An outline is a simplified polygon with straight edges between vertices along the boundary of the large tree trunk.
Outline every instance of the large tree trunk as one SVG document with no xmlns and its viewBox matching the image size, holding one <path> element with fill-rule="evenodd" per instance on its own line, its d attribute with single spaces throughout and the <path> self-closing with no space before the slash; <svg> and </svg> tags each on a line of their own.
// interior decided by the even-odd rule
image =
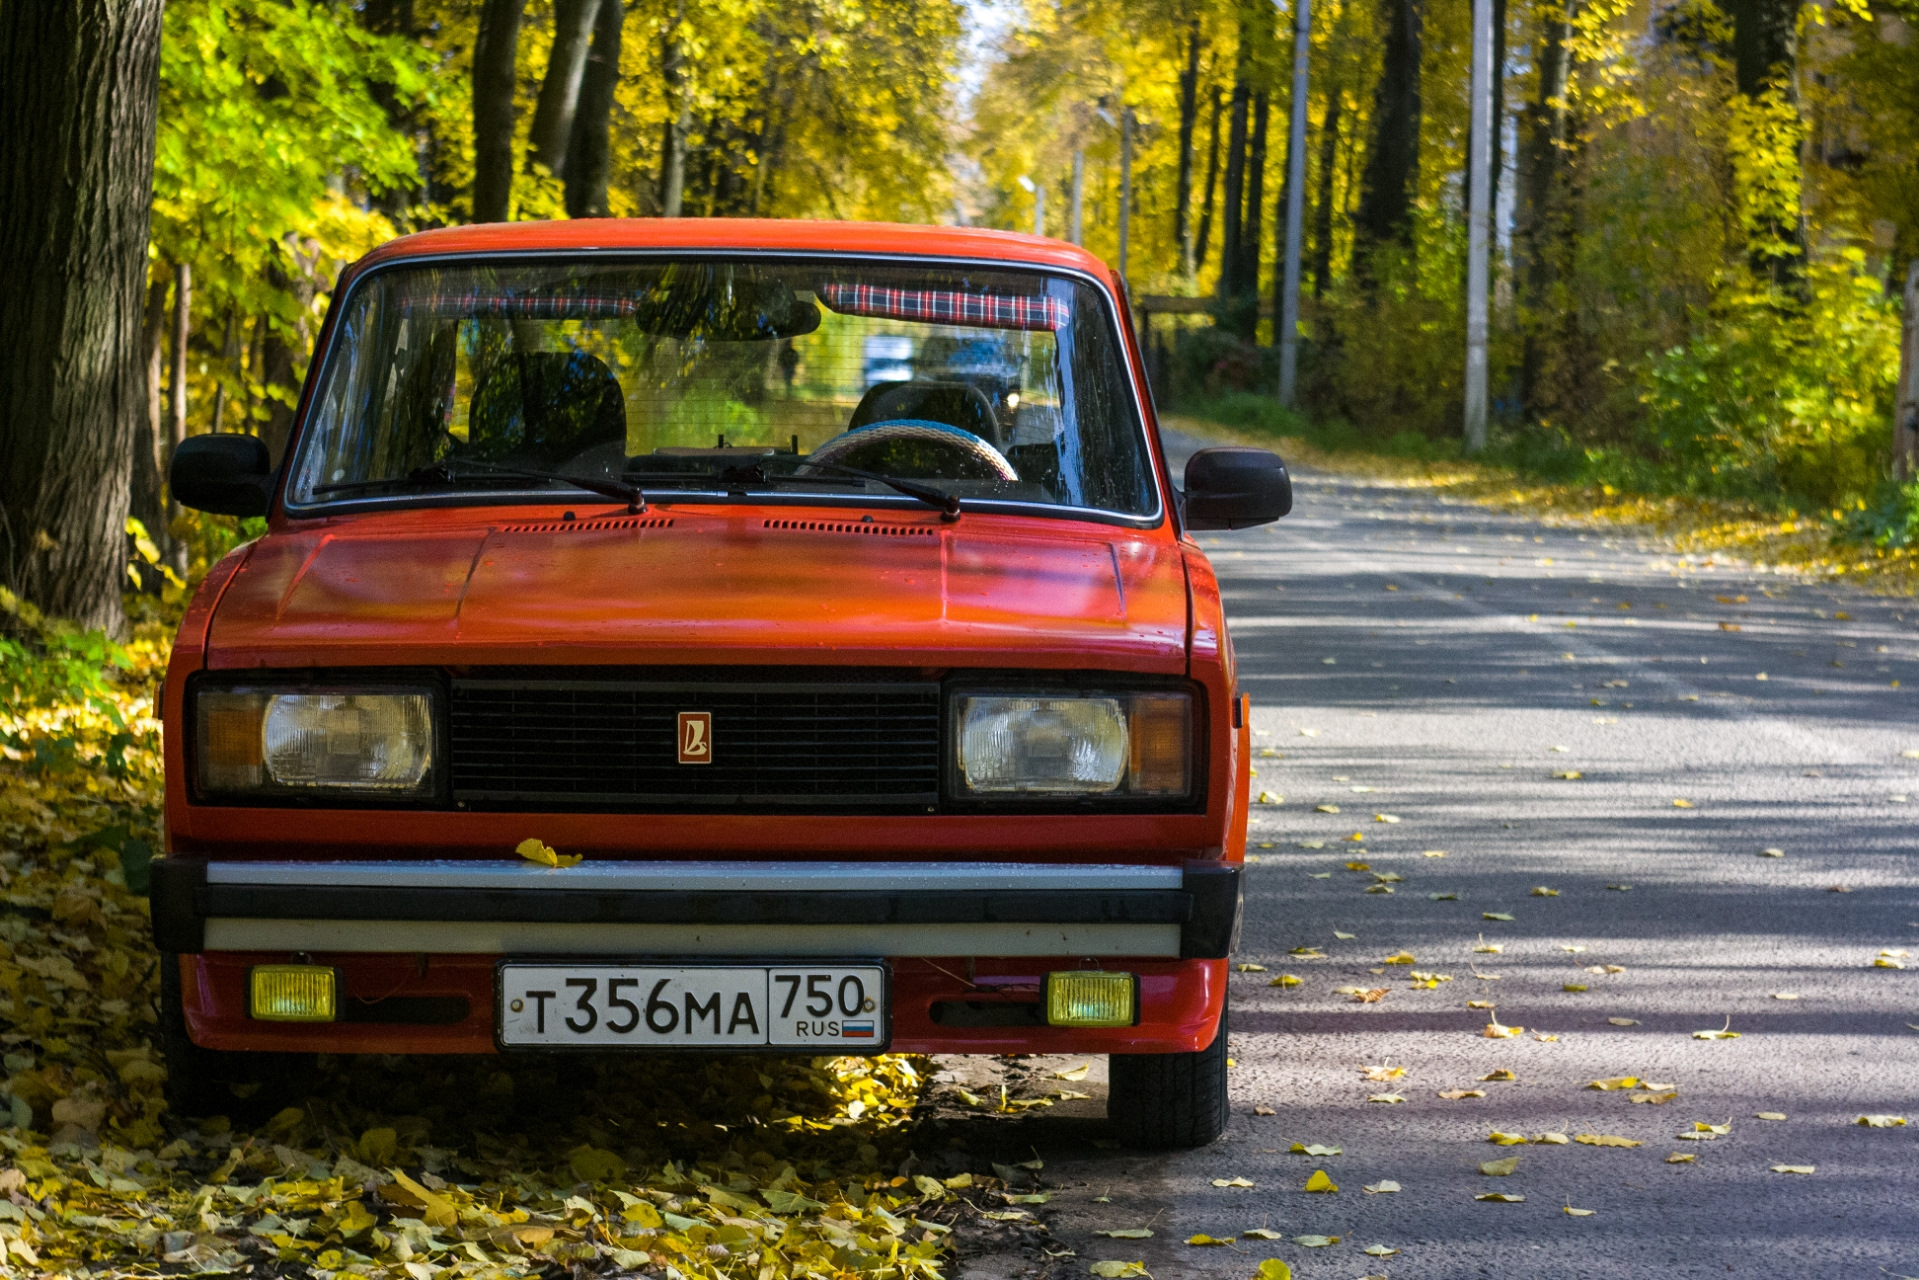
<svg viewBox="0 0 1919 1280">
<path fill-rule="evenodd" d="M 17 592 L 53 615 L 69 617 L 83 625 L 122 632 L 131 451 L 147 409 L 142 338 L 163 0 L 17 0 L 0 8 L 0 134 L 9 144 L 0 173 L 0 364 L 0 569 Z"/>
<path fill-rule="evenodd" d="M 1220 127 L 1222 108 L 1220 93 L 1216 85 L 1211 91 L 1208 165 L 1195 244 L 1193 269 L 1195 276 L 1203 267 L 1207 256 L 1214 212 L 1220 156 Z"/>
<path fill-rule="evenodd" d="M 513 168 L 517 46 L 519 30 L 526 0 L 484 0 L 473 58 L 472 102 L 475 156 L 473 216 L 475 222 L 504 222 L 510 215 Z"/>
<path fill-rule="evenodd" d="M 529 137 L 529 165 L 542 164 L 556 177 L 565 176 L 590 45 L 601 0 L 554 0 L 554 39 L 535 109 Z"/>
<path fill-rule="evenodd" d="M 663 41 L 661 69 L 668 116 L 663 127 L 661 173 L 659 184 L 659 201 L 661 217 L 681 217 L 685 187 L 685 142 L 690 116 L 684 88 L 684 55 L 680 28 L 684 20 L 684 0 L 677 0 L 672 19 Z"/>
<path fill-rule="evenodd" d="M 1421 0 L 1384 0 L 1386 33 L 1380 78 L 1375 93 L 1372 146 L 1362 178 L 1359 206 L 1354 221 L 1361 245 L 1355 260 L 1364 273 L 1365 260 L 1374 249 L 1390 243 L 1408 247 L 1412 244 L 1412 213 L 1418 169 L 1421 114 L 1421 77 L 1422 21 Z"/>
<path fill-rule="evenodd" d="M 566 164 L 566 204 L 570 217 L 609 217 L 608 180 L 610 164 L 610 120 L 618 78 L 624 10 L 622 0 L 599 0 L 589 56 L 585 66 Z"/>
<path fill-rule="evenodd" d="M 1181 270 L 1190 282 L 1196 271 L 1195 250 L 1191 212 L 1194 160 L 1194 134 L 1197 120 L 1201 38 L 1201 22 L 1196 14 L 1189 24 L 1186 65 L 1179 79 L 1179 151 L 1176 196 L 1175 243 L 1181 254 Z"/>
</svg>

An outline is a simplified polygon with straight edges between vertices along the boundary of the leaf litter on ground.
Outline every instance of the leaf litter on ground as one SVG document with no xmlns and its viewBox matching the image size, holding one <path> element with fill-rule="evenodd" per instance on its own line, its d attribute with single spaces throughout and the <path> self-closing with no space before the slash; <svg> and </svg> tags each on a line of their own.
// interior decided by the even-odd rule
<svg viewBox="0 0 1919 1280">
<path fill-rule="evenodd" d="M 168 1111 L 155 1017 L 158 965 L 141 890 L 158 835 L 163 780 L 150 696 L 165 665 L 173 619 L 137 614 L 131 643 L 101 650 L 122 673 L 99 693 L 0 704 L 0 853 L 0 1017 L 8 1024 L 0 1179 L 8 1200 L 0 1248 L 33 1271 L 97 1275 L 216 1274 L 446 1280 L 619 1272 L 780 1280 L 800 1276 L 937 1277 L 968 1177 L 911 1176 L 910 1120 L 924 1088 L 923 1061 L 906 1056 L 569 1058 L 563 1088 L 548 1064 L 509 1058 L 324 1059 L 285 1098 L 235 1096 L 228 1115 L 193 1121 Z M 529 836 L 517 856 L 555 869 L 578 861 Z"/>
</svg>

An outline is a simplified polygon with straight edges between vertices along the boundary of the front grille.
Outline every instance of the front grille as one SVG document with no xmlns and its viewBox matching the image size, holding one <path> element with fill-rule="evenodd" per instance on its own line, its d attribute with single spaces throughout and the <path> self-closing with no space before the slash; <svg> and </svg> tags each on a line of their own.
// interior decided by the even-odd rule
<svg viewBox="0 0 1919 1280">
<path fill-rule="evenodd" d="M 735 807 L 831 807 L 935 804 L 939 789 L 940 697 L 938 684 L 905 681 L 817 682 L 499 678 L 454 679 L 449 726 L 453 799 L 461 802 L 657 810 Z M 711 714 L 711 763 L 679 763 L 681 712 Z"/>
</svg>

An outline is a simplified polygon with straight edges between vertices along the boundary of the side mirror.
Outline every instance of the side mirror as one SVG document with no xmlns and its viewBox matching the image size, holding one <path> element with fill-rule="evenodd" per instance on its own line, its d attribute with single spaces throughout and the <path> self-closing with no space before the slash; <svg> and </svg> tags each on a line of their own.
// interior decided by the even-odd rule
<svg viewBox="0 0 1919 1280">
<path fill-rule="evenodd" d="M 210 513 L 242 517 L 264 516 L 269 509 L 272 486 L 271 456 L 265 443 L 256 436 L 234 433 L 221 433 L 189 437 L 176 446 L 169 470 L 169 486 L 173 496 L 181 505 Z"/>
<path fill-rule="evenodd" d="M 1187 529 L 1198 531 L 1236 529 L 1272 522 L 1288 514 L 1292 507 L 1292 486 L 1285 464 L 1274 452 L 1243 447 L 1221 447 L 1201 450 L 1192 455 L 1185 468 L 1184 516 Z"/>
</svg>

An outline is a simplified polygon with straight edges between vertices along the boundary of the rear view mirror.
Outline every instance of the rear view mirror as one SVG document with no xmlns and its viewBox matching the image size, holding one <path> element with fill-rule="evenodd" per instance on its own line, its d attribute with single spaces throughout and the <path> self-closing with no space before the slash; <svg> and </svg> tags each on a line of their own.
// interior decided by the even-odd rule
<svg viewBox="0 0 1919 1280">
<path fill-rule="evenodd" d="M 184 506 L 209 513 L 241 517 L 265 516 L 269 508 L 272 485 L 271 459 L 267 445 L 257 437 L 233 432 L 189 437 L 176 446 L 169 471 L 169 485 L 174 499 Z"/>
<path fill-rule="evenodd" d="M 1292 486 L 1285 464 L 1276 454 L 1260 448 L 1222 447 L 1201 450 L 1192 455 L 1185 468 L 1184 519 L 1186 528 L 1197 531 L 1237 529 L 1271 522 L 1288 514 L 1292 507 Z"/>
</svg>

